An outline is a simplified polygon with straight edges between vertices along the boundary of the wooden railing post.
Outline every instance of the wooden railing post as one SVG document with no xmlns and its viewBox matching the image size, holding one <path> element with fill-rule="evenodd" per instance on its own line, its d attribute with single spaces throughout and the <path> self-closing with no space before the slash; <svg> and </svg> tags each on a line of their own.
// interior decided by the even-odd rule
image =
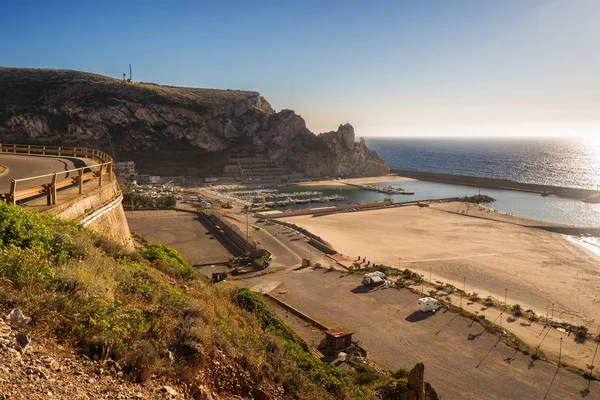
<svg viewBox="0 0 600 400">
<path fill-rule="evenodd" d="M 82 167 L 81 169 L 78 170 L 78 178 L 79 194 L 83 194 L 83 175 L 84 171 Z"/>
<path fill-rule="evenodd" d="M 46 146 L 43 146 L 42 149 L 42 155 L 45 155 L 46 153 L 45 154 Z"/>
<path fill-rule="evenodd" d="M 108 179 L 110 181 L 112 181 L 112 162 L 108 162 L 110 163 L 107 163 L 107 167 Z"/>
<path fill-rule="evenodd" d="M 52 179 L 51 188 L 51 198 L 52 204 L 50 205 L 56 205 L 57 189 L 56 185 L 57 181 L 57 175 L 56 171 L 53 175 Z"/>
<path fill-rule="evenodd" d="M 58 155 L 60 158 L 61 154 L 61 148 L 59 145 L 58 150 Z"/>
<path fill-rule="evenodd" d="M 52 205 L 52 197 L 51 184 L 44 184 L 44 191 L 46 194 L 47 204 L 48 206 Z"/>
<path fill-rule="evenodd" d="M 102 180 L 103 168 L 103 164 L 100 164 L 99 173 L 98 175 L 99 179 L 99 186 L 102 186 Z"/>
<path fill-rule="evenodd" d="M 30 151 L 31 145 L 28 145 L 27 152 L 28 156 L 30 153 Z"/>
<path fill-rule="evenodd" d="M 10 203 L 11 203 L 14 205 L 16 205 L 16 201 L 15 192 L 16 194 L 17 181 L 13 179 L 14 180 L 11 180 L 9 199 Z"/>
<path fill-rule="evenodd" d="M 16 144 L 14 144 L 13 147 L 13 153 L 16 153 Z"/>
</svg>

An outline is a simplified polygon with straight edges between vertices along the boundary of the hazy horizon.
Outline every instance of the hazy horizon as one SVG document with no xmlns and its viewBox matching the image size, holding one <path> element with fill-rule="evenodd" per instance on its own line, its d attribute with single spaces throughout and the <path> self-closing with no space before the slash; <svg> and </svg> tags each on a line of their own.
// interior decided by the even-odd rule
<svg viewBox="0 0 600 400">
<path fill-rule="evenodd" d="M 277 110 L 292 109 L 302 116 L 315 134 L 336 129 L 340 123 L 352 123 L 358 136 L 412 136 L 591 137 L 600 133 L 600 80 L 597 73 L 600 69 L 600 3 L 590 0 L 546 0 L 487 2 L 464 0 L 453 2 L 378 2 L 346 1 L 286 3 L 267 1 L 256 4 L 239 1 L 224 1 L 219 3 L 139 1 L 128 2 L 8 1 L 0 4 L 0 45 L 3 49 L 2 64 L 9 67 L 57 68 L 87 71 L 119 78 L 133 64 L 133 80 L 178 86 L 250 90 L 260 92 Z"/>
</svg>

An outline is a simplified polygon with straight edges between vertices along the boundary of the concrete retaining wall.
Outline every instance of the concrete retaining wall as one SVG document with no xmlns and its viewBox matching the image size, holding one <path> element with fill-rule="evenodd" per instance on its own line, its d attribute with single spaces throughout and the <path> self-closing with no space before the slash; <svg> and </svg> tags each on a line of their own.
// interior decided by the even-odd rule
<svg viewBox="0 0 600 400">
<path fill-rule="evenodd" d="M 133 242 L 126 217 L 122 206 L 119 204 L 116 206 L 92 221 L 88 226 L 89 229 L 100 233 L 112 239 L 116 242 L 128 248 L 133 248 Z"/>
<path fill-rule="evenodd" d="M 51 208 L 45 212 L 61 218 L 81 222 L 87 217 L 91 221 L 87 226 L 92 230 L 100 233 L 120 244 L 128 248 L 133 248 L 133 242 L 123 208 L 120 202 L 114 203 L 122 196 L 116 180 L 114 179 L 106 184 L 71 200 Z M 114 206 L 105 208 L 112 203 Z"/>
</svg>

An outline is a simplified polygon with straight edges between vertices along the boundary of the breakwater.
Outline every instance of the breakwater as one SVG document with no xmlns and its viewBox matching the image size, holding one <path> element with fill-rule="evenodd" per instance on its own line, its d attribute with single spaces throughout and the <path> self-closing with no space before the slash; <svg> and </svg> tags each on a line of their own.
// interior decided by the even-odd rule
<svg viewBox="0 0 600 400">
<path fill-rule="evenodd" d="M 600 191 L 588 189 L 562 187 L 556 186 L 525 183 L 504 179 L 479 177 L 470 176 L 409 170 L 396 169 L 392 169 L 391 172 L 404 177 L 425 181 L 452 184 L 485 188 L 511 190 L 533 193 L 537 193 L 541 195 L 553 195 L 568 198 L 581 200 L 595 196 L 600 195 Z"/>
</svg>

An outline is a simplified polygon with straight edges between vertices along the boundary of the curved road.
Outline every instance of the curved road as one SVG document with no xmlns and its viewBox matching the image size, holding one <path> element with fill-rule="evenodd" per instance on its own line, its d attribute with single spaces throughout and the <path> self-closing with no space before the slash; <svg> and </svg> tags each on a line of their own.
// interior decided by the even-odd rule
<svg viewBox="0 0 600 400">
<path fill-rule="evenodd" d="M 69 157 L 58 157 L 12 154 L 0 154 L 0 165 L 7 167 L 7 171 L 0 176 L 0 193 L 6 193 L 10 191 L 10 183 L 12 179 L 19 179 L 33 176 L 49 174 L 55 172 L 68 170 L 82 167 L 86 165 L 88 160 Z M 17 190 L 50 182 L 50 177 L 34 180 L 24 182 L 17 186 Z M 63 173 L 58 175 L 58 180 L 63 179 L 74 174 Z"/>
</svg>

